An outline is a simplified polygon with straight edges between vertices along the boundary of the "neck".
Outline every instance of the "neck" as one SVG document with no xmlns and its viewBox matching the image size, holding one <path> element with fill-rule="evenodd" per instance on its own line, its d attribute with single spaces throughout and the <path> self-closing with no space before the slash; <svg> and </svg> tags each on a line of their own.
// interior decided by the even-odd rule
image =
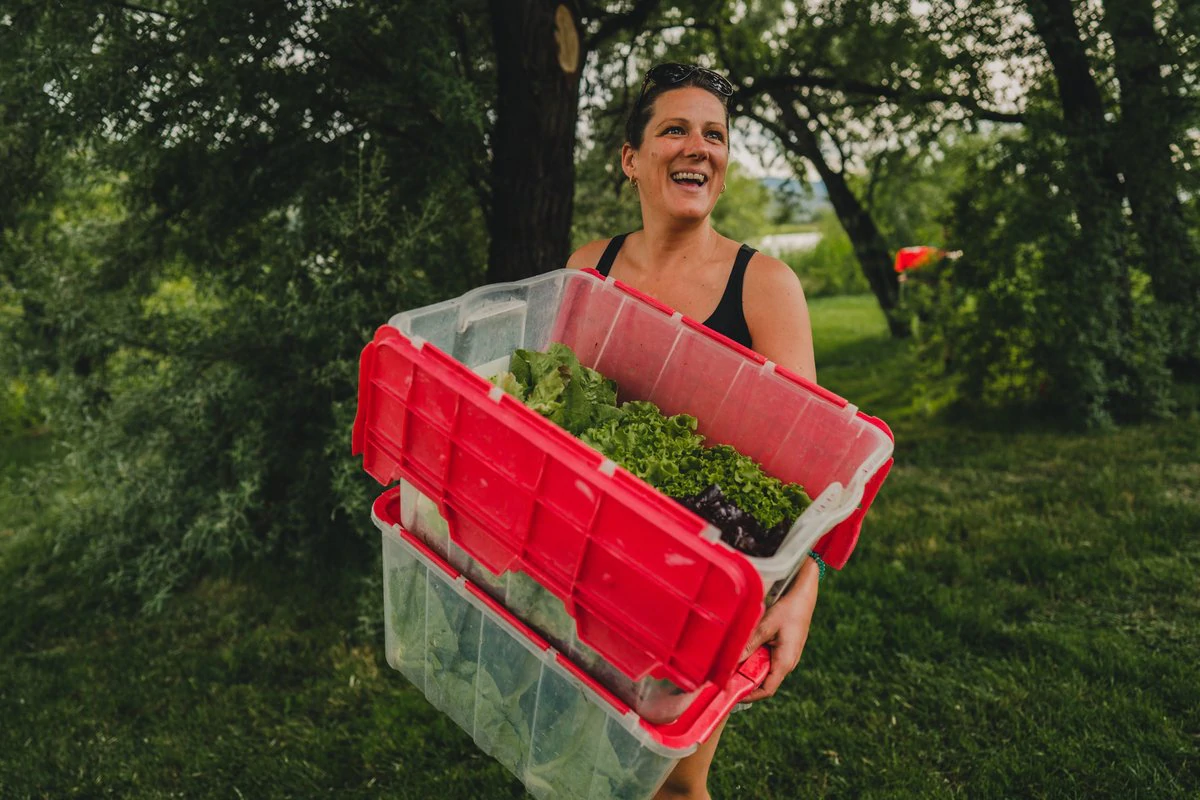
<svg viewBox="0 0 1200 800">
<path fill-rule="evenodd" d="M 698 220 L 685 221 L 654 219 L 643 213 L 643 246 L 649 263 L 657 265 L 656 271 L 678 267 L 688 267 L 702 263 L 710 257 L 717 237 L 708 217 Z"/>
</svg>

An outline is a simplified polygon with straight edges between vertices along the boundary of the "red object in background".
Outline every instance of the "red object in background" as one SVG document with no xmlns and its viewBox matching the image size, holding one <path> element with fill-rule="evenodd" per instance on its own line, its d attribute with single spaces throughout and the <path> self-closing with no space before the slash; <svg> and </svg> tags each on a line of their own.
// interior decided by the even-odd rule
<svg viewBox="0 0 1200 800">
<path fill-rule="evenodd" d="M 929 246 L 913 246 L 902 248 L 897 252 L 894 268 L 896 273 L 902 273 L 908 270 L 921 267 L 939 260 L 947 255 L 943 249 Z"/>
</svg>

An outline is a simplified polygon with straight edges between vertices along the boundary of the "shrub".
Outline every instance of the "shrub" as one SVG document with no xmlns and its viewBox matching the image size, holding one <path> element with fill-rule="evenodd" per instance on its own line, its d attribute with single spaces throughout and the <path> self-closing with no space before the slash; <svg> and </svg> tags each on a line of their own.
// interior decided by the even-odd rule
<svg viewBox="0 0 1200 800">
<path fill-rule="evenodd" d="M 198 576 L 260 559 L 355 557 L 373 552 L 359 538 L 373 485 L 349 453 L 359 352 L 375 330 L 397 311 L 459 293 L 481 280 L 486 249 L 482 179 L 486 174 L 487 74 L 462 74 L 455 49 L 487 23 L 476 2 L 345 5 L 317 8 L 279 3 L 247 13 L 240 4 L 183 3 L 169 14 L 116 13 L 77 3 L 41 5 L 13 18 L 26 40 L 44 45 L 15 54 L 24 85 L 43 101 L 22 106 L 65 156 L 55 165 L 56 190 L 30 202 L 0 238 L 0 286 L 16 287 L 22 375 L 44 369 L 55 378 L 50 422 L 66 456 L 65 467 L 40 473 L 37 515 L 76 574 L 157 607 L 177 588 Z M 147 41 L 171 42 L 159 57 L 144 58 Z M 61 102 L 47 103 L 42 87 L 54 82 Z"/>
<path fill-rule="evenodd" d="M 1088 426 L 1170 414 L 1171 399 L 1161 324 L 1144 277 L 1117 247 L 1083 243 L 1074 202 L 1062 188 L 1065 164 L 1053 139 L 1008 138 L 981 152 L 954 196 L 954 210 L 947 221 L 951 240 L 965 252 L 961 260 L 920 269 L 905 286 L 905 305 L 911 312 L 924 367 L 922 381 L 927 388 L 936 379 L 951 379 L 965 404 L 988 406 L 1034 406 Z"/>
<path fill-rule="evenodd" d="M 867 293 L 870 288 L 854 253 L 851 242 L 833 213 L 828 211 L 819 218 L 818 229 L 822 237 L 812 250 L 785 253 L 780 256 L 800 277 L 806 296 L 814 298 L 818 297 Z"/>
<path fill-rule="evenodd" d="M 0 436 L 16 434 L 43 426 L 46 421 L 46 411 L 47 397 L 51 390 L 51 382 L 47 375 L 39 375 L 28 379 L 14 378 L 7 379 L 0 378 Z"/>
</svg>

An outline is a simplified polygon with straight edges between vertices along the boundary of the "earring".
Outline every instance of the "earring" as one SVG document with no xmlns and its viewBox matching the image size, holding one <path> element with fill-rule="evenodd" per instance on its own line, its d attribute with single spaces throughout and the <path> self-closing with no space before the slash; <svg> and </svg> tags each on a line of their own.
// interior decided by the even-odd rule
<svg viewBox="0 0 1200 800">
<path fill-rule="evenodd" d="M 638 182 L 635 176 L 630 176 L 628 179 L 629 184 L 633 189 L 637 189 L 638 185 Z"/>
<path fill-rule="evenodd" d="M 727 186 L 727 184 L 723 184 L 720 193 L 725 193 Z"/>
</svg>

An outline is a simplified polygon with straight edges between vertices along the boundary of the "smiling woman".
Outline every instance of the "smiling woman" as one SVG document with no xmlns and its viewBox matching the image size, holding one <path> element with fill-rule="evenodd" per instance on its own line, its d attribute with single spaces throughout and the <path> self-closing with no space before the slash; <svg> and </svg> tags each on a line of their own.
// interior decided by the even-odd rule
<svg viewBox="0 0 1200 800">
<path fill-rule="evenodd" d="M 640 199 L 643 229 L 589 243 L 571 255 L 568 268 L 593 268 L 606 277 L 612 276 L 810 380 L 816 381 L 811 330 L 806 302 L 797 276 L 782 262 L 719 234 L 712 226 L 711 216 L 725 186 L 730 153 L 728 101 L 735 87 L 721 74 L 694 65 L 662 64 L 649 70 L 628 120 L 621 156 L 622 169 Z M 786 595 L 768 609 L 746 648 L 747 654 L 764 644 L 771 646 L 771 669 L 762 686 L 746 699 L 756 701 L 773 695 L 786 675 L 796 667 L 804 646 L 816 600 L 819 567 L 809 560 Z M 721 727 L 694 755 L 680 761 L 656 797 L 708 798 L 707 779 Z"/>
<path fill-rule="evenodd" d="M 810 327 L 802 289 L 793 272 L 782 262 L 725 237 L 712 228 L 711 214 L 724 188 L 730 153 L 728 100 L 734 90 L 731 82 L 714 71 L 690 65 L 664 64 L 650 69 L 626 125 L 626 141 L 622 148 L 622 167 L 641 202 L 643 228 L 639 231 L 589 243 L 571 255 L 568 267 L 597 269 L 602 275 L 611 275 L 809 379 L 815 380 Z"/>
<path fill-rule="evenodd" d="M 688 87 L 660 96 L 651 108 L 655 111 L 645 129 L 648 139 L 635 144 L 632 140 L 625 143 L 622 152 L 622 167 L 639 188 L 644 211 L 648 200 L 653 204 L 657 200 L 672 218 L 705 219 L 714 207 L 718 194 L 722 191 L 729 157 L 727 111 L 714 95 L 704 89 Z M 647 192 L 655 193 L 657 197 L 647 198 Z"/>
</svg>

